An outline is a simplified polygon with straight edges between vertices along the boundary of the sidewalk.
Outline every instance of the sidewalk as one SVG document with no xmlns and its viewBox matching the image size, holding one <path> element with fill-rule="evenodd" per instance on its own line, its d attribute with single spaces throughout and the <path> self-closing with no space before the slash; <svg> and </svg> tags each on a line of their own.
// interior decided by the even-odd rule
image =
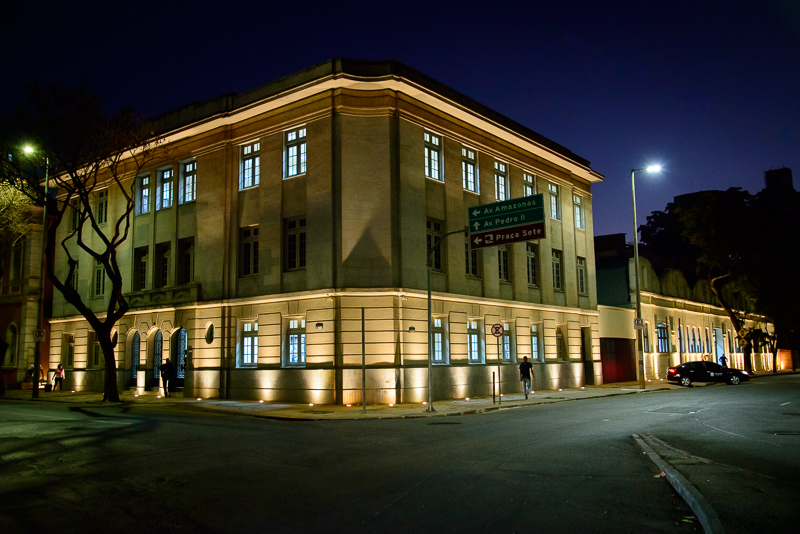
<svg viewBox="0 0 800 534">
<path fill-rule="evenodd" d="M 491 397 L 434 401 L 434 412 L 429 412 L 425 404 L 368 405 L 365 414 L 361 405 L 344 406 L 340 405 L 313 405 L 270 402 L 186 398 L 177 392 L 168 398 L 161 396 L 161 392 L 151 391 L 138 395 L 124 391 L 120 395 L 122 405 L 154 405 L 174 407 L 180 409 L 199 410 L 285 420 L 344 420 L 437 417 L 477 414 L 536 405 L 622 395 L 681 389 L 680 385 L 663 380 L 649 380 L 644 390 L 639 389 L 638 382 L 617 383 L 558 391 L 542 390 L 530 395 L 527 400 L 519 393 L 502 396 L 502 403 L 493 403 Z M 40 390 L 38 399 L 32 399 L 31 389 L 6 390 L 6 395 L 0 399 L 36 402 L 54 402 L 75 405 L 102 405 L 102 393 L 88 392 L 46 392 Z M 752 376 L 753 379 L 775 375 L 771 373 L 759 373 Z M 694 387 L 716 386 L 721 384 L 694 383 Z M 793 374 L 790 370 L 778 373 L 778 375 Z"/>
<path fill-rule="evenodd" d="M 491 397 L 434 401 L 434 411 L 429 412 L 426 404 L 368 405 L 365 414 L 362 406 L 294 404 L 270 402 L 186 398 L 177 392 L 168 398 L 162 396 L 161 392 L 150 391 L 145 394 L 135 395 L 130 392 L 121 392 L 121 405 L 154 405 L 174 407 L 180 409 L 199 410 L 287 420 L 343 420 L 439 417 L 475 414 L 542 404 L 660 391 L 681 388 L 676 384 L 660 380 L 648 382 L 645 389 L 641 391 L 637 382 L 618 383 L 557 391 L 540 391 L 531 394 L 527 400 L 519 393 L 505 395 L 494 404 Z M 61 403 L 73 405 L 103 405 L 101 392 L 46 392 L 40 390 L 38 399 L 33 399 L 31 389 L 6 390 L 6 395 L 0 399 L 19 401 Z"/>
</svg>

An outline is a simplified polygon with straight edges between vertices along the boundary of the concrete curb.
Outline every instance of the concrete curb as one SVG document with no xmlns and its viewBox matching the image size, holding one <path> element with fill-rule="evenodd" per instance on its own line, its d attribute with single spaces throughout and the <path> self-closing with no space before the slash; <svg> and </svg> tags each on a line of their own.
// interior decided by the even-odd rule
<svg viewBox="0 0 800 534">
<path fill-rule="evenodd" d="M 665 460 L 637 434 L 631 434 L 631 438 L 649 458 L 657 468 L 664 472 L 667 479 L 676 491 L 685 501 L 696 515 L 707 534 L 724 534 L 724 528 L 719 519 L 717 512 L 704 496 L 682 475 L 669 463 Z"/>
</svg>

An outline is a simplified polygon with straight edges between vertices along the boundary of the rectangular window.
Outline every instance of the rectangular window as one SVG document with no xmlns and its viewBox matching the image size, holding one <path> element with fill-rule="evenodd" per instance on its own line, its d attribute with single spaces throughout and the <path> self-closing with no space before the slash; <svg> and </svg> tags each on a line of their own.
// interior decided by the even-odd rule
<svg viewBox="0 0 800 534">
<path fill-rule="evenodd" d="M 92 344 L 91 367 L 98 368 L 100 365 L 102 351 L 99 342 L 95 341 Z"/>
<path fill-rule="evenodd" d="M 284 179 L 306 173 L 307 163 L 306 127 L 302 127 L 286 132 L 285 136 L 284 167 Z"/>
<path fill-rule="evenodd" d="M 568 354 L 563 333 L 561 328 L 557 328 L 556 333 L 556 343 L 557 359 L 562 360 L 566 360 L 569 358 L 567 356 Z"/>
<path fill-rule="evenodd" d="M 286 270 L 288 271 L 305 269 L 306 265 L 306 217 L 290 219 L 285 221 L 286 249 Z"/>
<path fill-rule="evenodd" d="M 149 213 L 150 209 L 150 174 L 144 175 L 138 177 L 138 209 L 137 213 L 142 214 Z"/>
<path fill-rule="evenodd" d="M 469 239 L 465 240 L 465 254 L 466 274 L 469 276 L 480 277 L 479 264 L 479 259 L 478 250 L 474 249 L 471 249 Z"/>
<path fill-rule="evenodd" d="M 550 215 L 551 219 L 561 220 L 560 202 L 559 197 L 559 190 L 557 185 L 549 183 L 548 188 L 550 200 Z"/>
<path fill-rule="evenodd" d="M 505 163 L 494 162 L 495 176 L 495 197 L 497 201 L 504 201 L 509 199 L 508 182 L 506 167 Z"/>
<path fill-rule="evenodd" d="M 523 196 L 527 197 L 536 194 L 536 190 L 535 179 L 533 175 L 525 173 L 523 173 Z"/>
<path fill-rule="evenodd" d="M 64 337 L 62 353 L 63 359 L 66 367 L 72 367 L 74 363 L 75 339 L 73 334 L 65 334 Z"/>
<path fill-rule="evenodd" d="M 184 163 L 182 168 L 183 176 L 181 183 L 182 189 L 180 196 L 180 204 L 196 201 L 196 189 L 197 167 L 196 161 L 192 161 L 190 162 Z"/>
<path fill-rule="evenodd" d="M 288 344 L 287 349 L 288 358 L 287 365 L 298 366 L 305 365 L 306 359 L 306 339 L 305 328 L 306 324 L 305 319 L 291 319 L 288 324 L 287 339 Z"/>
<path fill-rule="evenodd" d="M 502 357 L 503 361 L 509 362 L 513 361 L 513 353 L 512 332 L 508 323 L 503 323 L 504 331 L 502 338 Z"/>
<path fill-rule="evenodd" d="M 677 330 L 678 340 L 678 344 L 681 354 L 685 354 L 686 350 L 685 343 L 685 337 L 683 331 L 683 327 L 679 326 Z"/>
<path fill-rule="evenodd" d="M 587 275 L 587 268 L 586 259 L 578 257 L 577 260 L 577 273 L 578 293 L 585 296 L 588 292 Z"/>
<path fill-rule="evenodd" d="M 240 272 L 242 277 L 254 275 L 258 273 L 259 259 L 258 240 L 259 230 L 257 226 L 255 227 L 240 228 L 240 261 L 241 267 Z"/>
<path fill-rule="evenodd" d="M 165 209 L 171 207 L 173 203 L 173 169 L 166 169 L 159 172 L 158 185 L 156 195 L 156 210 Z"/>
<path fill-rule="evenodd" d="M 96 220 L 98 224 L 104 224 L 107 222 L 108 210 L 108 189 L 97 192 Z"/>
<path fill-rule="evenodd" d="M 535 361 L 542 361 L 542 355 L 540 349 L 540 345 L 539 330 L 538 325 L 535 324 L 531 326 L 531 359 Z"/>
<path fill-rule="evenodd" d="M 575 227 L 581 229 L 585 229 L 585 217 L 583 205 L 582 197 L 573 194 L 573 199 L 575 215 Z"/>
<path fill-rule="evenodd" d="M 698 352 L 697 347 L 696 335 L 696 331 L 694 327 L 692 327 L 691 330 L 691 337 L 690 352 L 694 353 Z"/>
<path fill-rule="evenodd" d="M 643 341 L 643 352 L 648 353 L 650 352 L 649 333 L 649 323 L 645 323 L 644 327 L 642 331 Z"/>
<path fill-rule="evenodd" d="M 94 296 L 99 297 L 103 296 L 105 292 L 105 267 L 101 263 L 97 262 L 95 265 L 94 276 Z"/>
<path fill-rule="evenodd" d="M 136 248 L 134 251 L 133 279 L 133 286 L 135 291 L 141 291 L 146 289 L 147 277 L 148 251 L 148 246 Z"/>
<path fill-rule="evenodd" d="M 468 360 L 472 363 L 480 363 L 482 360 L 482 355 L 480 339 L 479 321 L 475 320 L 469 320 L 467 333 L 468 337 Z"/>
<path fill-rule="evenodd" d="M 80 203 L 76 200 L 70 202 L 70 218 L 69 231 L 73 232 L 77 230 L 80 224 L 81 213 L 79 204 Z"/>
<path fill-rule="evenodd" d="M 241 366 L 253 366 L 257 365 L 258 351 L 258 322 L 256 321 L 248 322 L 242 324 L 242 339 L 241 362 Z"/>
<path fill-rule="evenodd" d="M 554 290 L 561 291 L 563 290 L 562 270 L 562 252 L 558 250 L 552 250 L 552 262 L 553 282 L 553 286 Z"/>
<path fill-rule="evenodd" d="M 441 154 L 441 137 L 425 131 L 424 136 L 425 176 L 439 181 L 443 181 Z"/>
<path fill-rule="evenodd" d="M 188 284 L 194 282 L 194 237 L 185 238 L 178 241 L 178 284 Z"/>
<path fill-rule="evenodd" d="M 660 322 L 657 326 L 657 348 L 659 353 L 666 353 L 670 352 L 669 348 L 668 330 L 666 325 Z"/>
<path fill-rule="evenodd" d="M 166 287 L 170 284 L 171 262 L 171 243 L 167 242 L 156 245 L 154 288 L 160 288 Z"/>
<path fill-rule="evenodd" d="M 78 292 L 79 268 L 79 262 L 75 260 L 74 268 L 71 275 L 69 277 L 67 285 Z"/>
<path fill-rule="evenodd" d="M 241 147 L 239 182 L 239 190 L 245 189 L 258 186 L 260 182 L 260 142 L 254 142 Z"/>
<path fill-rule="evenodd" d="M 538 249 L 538 244 L 528 242 L 526 245 L 527 276 L 528 284 L 531 286 L 538 286 L 538 271 L 537 267 Z"/>
<path fill-rule="evenodd" d="M 463 187 L 464 189 L 472 192 L 479 193 L 479 186 L 476 156 L 476 152 L 473 150 L 468 148 L 462 147 L 462 175 Z"/>
<path fill-rule="evenodd" d="M 442 364 L 447 363 L 447 359 L 445 337 L 445 332 L 443 318 L 439 317 L 434 317 L 432 320 L 433 354 L 433 363 L 437 363 Z"/>
<path fill-rule="evenodd" d="M 499 280 L 507 283 L 510 279 L 509 274 L 509 256 L 508 249 L 504 246 L 500 246 L 502 247 L 498 247 L 498 258 Z"/>
<path fill-rule="evenodd" d="M 11 268 L 9 275 L 9 281 L 19 281 L 22 277 L 22 269 L 24 249 L 23 244 L 25 239 L 21 239 L 13 246 L 11 253 L 11 260 L 10 264 Z"/>
<path fill-rule="evenodd" d="M 427 238 L 427 250 L 429 251 L 442 240 L 442 235 L 443 223 L 439 221 L 429 219 L 427 222 L 427 230 L 426 234 Z M 443 243 L 438 246 L 436 246 L 431 255 L 431 268 L 436 271 L 443 271 L 442 252 Z"/>
</svg>

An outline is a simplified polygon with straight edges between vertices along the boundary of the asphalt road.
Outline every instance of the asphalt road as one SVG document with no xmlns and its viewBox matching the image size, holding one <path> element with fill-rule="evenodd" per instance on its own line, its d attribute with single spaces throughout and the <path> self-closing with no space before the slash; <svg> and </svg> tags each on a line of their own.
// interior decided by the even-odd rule
<svg viewBox="0 0 800 534">
<path fill-rule="evenodd" d="M 476 415 L 430 419 L 295 422 L 180 411 L 154 406 L 132 408 L 73 406 L 0 400 L 0 532 L 385 532 L 702 532 L 691 511 L 629 439 L 630 434 L 646 432 L 735 472 L 733 478 L 708 478 L 705 489 L 727 529 L 746 531 L 740 515 L 757 524 L 762 518 L 772 531 L 795 531 L 789 503 L 797 501 L 800 463 L 800 375 L 764 378 L 739 386 L 702 387 L 555 404 Z M 731 486 L 731 480 L 752 481 L 754 477 L 769 481 L 760 500 Z M 778 509 L 762 509 L 765 495 Z"/>
</svg>

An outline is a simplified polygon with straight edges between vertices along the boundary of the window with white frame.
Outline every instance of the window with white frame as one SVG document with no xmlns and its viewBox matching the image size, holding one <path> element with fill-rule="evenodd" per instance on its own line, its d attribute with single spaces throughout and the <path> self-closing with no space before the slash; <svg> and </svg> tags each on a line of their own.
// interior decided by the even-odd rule
<svg viewBox="0 0 800 534">
<path fill-rule="evenodd" d="M 96 217 L 97 224 L 104 224 L 107 222 L 108 214 L 108 189 L 97 191 L 97 197 L 95 219 Z"/>
<path fill-rule="evenodd" d="M 101 366 L 102 349 L 99 342 L 96 339 L 96 334 L 91 337 L 93 338 L 90 364 L 90 367 L 97 368 Z"/>
<path fill-rule="evenodd" d="M 306 131 L 306 127 L 301 127 L 289 131 L 285 133 L 284 170 L 284 178 L 288 178 L 306 173 L 307 163 L 307 154 Z"/>
<path fill-rule="evenodd" d="M 498 264 L 499 280 L 503 282 L 507 282 L 510 280 L 509 267 L 509 252 L 506 246 L 499 246 L 498 249 Z"/>
<path fill-rule="evenodd" d="M 573 199 L 575 219 L 575 227 L 581 229 L 585 229 L 585 216 L 582 197 L 577 195 L 573 195 Z"/>
<path fill-rule="evenodd" d="M 239 185 L 239 191 L 253 187 L 258 186 L 260 182 L 260 142 L 254 142 L 240 147 L 240 162 Z"/>
<path fill-rule="evenodd" d="M 561 251 L 553 249 L 552 252 L 552 263 L 553 285 L 554 290 L 563 291 L 563 287 L 562 264 L 563 255 Z"/>
<path fill-rule="evenodd" d="M 148 258 L 149 248 L 146 246 L 134 249 L 133 281 L 133 287 L 135 291 L 145 290 L 147 282 Z"/>
<path fill-rule="evenodd" d="M 174 182 L 173 171 L 171 168 L 159 171 L 158 182 L 156 197 L 156 209 L 159 210 L 168 208 L 172 206 L 173 202 Z"/>
<path fill-rule="evenodd" d="M 527 197 L 536 194 L 536 190 L 535 179 L 533 175 L 527 173 L 523 173 L 523 196 Z"/>
<path fill-rule="evenodd" d="M 244 277 L 258 274 L 259 262 L 259 228 L 255 226 L 240 229 L 240 275 Z"/>
<path fill-rule="evenodd" d="M 462 175 L 463 189 L 476 193 L 479 193 L 479 185 L 477 165 L 477 156 L 475 151 L 466 147 L 462 147 Z"/>
<path fill-rule="evenodd" d="M 444 319 L 441 317 L 434 317 L 432 320 L 433 355 L 433 363 L 443 364 L 447 362 L 447 352 L 445 332 Z"/>
<path fill-rule="evenodd" d="M 668 330 L 666 324 L 662 323 L 658 323 L 656 332 L 657 336 L 657 349 L 659 353 L 666 353 L 670 352 L 669 348 Z"/>
<path fill-rule="evenodd" d="M 559 189 L 557 185 L 548 182 L 548 188 L 550 203 L 550 215 L 551 219 L 560 220 L 561 218 L 561 214 L 559 194 Z"/>
<path fill-rule="evenodd" d="M 93 295 L 95 297 L 102 297 L 105 293 L 105 287 L 106 273 L 105 268 L 102 263 L 96 261 L 95 266 L 94 274 Z"/>
<path fill-rule="evenodd" d="M 694 353 L 698 352 L 697 348 L 696 335 L 696 331 L 694 327 L 691 327 L 691 337 L 690 352 Z"/>
<path fill-rule="evenodd" d="M 588 292 L 587 265 L 585 258 L 577 257 L 577 275 L 578 293 L 585 296 Z"/>
<path fill-rule="evenodd" d="M 426 233 L 427 239 L 427 250 L 431 250 L 435 245 L 441 241 L 443 233 L 443 222 L 429 219 L 427 221 L 427 229 Z M 445 243 L 442 243 L 436 246 L 431 255 L 431 268 L 435 271 L 443 271 L 443 256 L 442 249 Z"/>
<path fill-rule="evenodd" d="M 556 331 L 556 355 L 559 360 L 568 360 L 568 353 L 564 336 L 562 331 L 560 327 Z"/>
<path fill-rule="evenodd" d="M 494 162 L 495 176 L 495 197 L 497 201 L 504 201 L 509 199 L 509 194 L 507 170 L 506 164 L 498 162 Z"/>
<path fill-rule="evenodd" d="M 288 322 L 287 337 L 287 365 L 292 366 L 303 366 L 306 362 L 306 323 L 305 319 L 290 319 Z"/>
<path fill-rule="evenodd" d="M 467 338 L 468 360 L 471 363 L 482 363 L 482 353 L 480 325 L 480 321 L 476 320 L 468 320 Z"/>
<path fill-rule="evenodd" d="M 538 249 L 538 244 L 529 242 L 526 245 L 526 252 L 527 274 L 528 285 L 533 286 L 538 286 L 538 271 L 537 267 Z"/>
<path fill-rule="evenodd" d="M 679 326 L 677 330 L 678 340 L 678 346 L 681 353 L 682 354 L 686 353 L 685 341 L 685 337 L 683 331 L 683 327 Z"/>
<path fill-rule="evenodd" d="M 703 352 L 711 353 L 712 351 L 711 346 L 709 342 L 709 331 L 707 327 L 705 330 L 705 351 Z"/>
<path fill-rule="evenodd" d="M 296 217 L 285 221 L 286 256 L 285 265 L 285 271 L 301 270 L 306 268 L 306 217 Z"/>
<path fill-rule="evenodd" d="M 182 174 L 180 198 L 180 203 L 185 203 L 194 202 L 196 199 L 197 165 L 197 161 L 183 162 L 182 169 Z"/>
<path fill-rule="evenodd" d="M 149 213 L 151 207 L 150 202 L 151 198 L 150 193 L 150 174 L 142 175 L 137 178 L 138 185 L 137 190 L 138 191 L 137 198 L 137 207 L 138 205 L 137 213 L 142 214 Z"/>
<path fill-rule="evenodd" d="M 531 326 L 531 359 L 535 361 L 540 361 L 544 358 L 542 358 L 539 327 L 536 323 Z"/>
<path fill-rule="evenodd" d="M 504 331 L 501 341 L 502 351 L 502 357 L 503 361 L 508 362 L 514 361 L 513 333 L 509 324 L 507 323 L 503 323 Z"/>
<path fill-rule="evenodd" d="M 241 346 L 241 351 L 240 366 L 256 366 L 258 357 L 258 321 L 250 321 L 242 323 Z"/>
<path fill-rule="evenodd" d="M 479 258 L 478 249 L 471 249 L 469 238 L 465 242 L 465 255 L 466 275 L 476 277 L 480 277 L 479 262 Z"/>
<path fill-rule="evenodd" d="M 425 131 L 424 138 L 425 172 L 425 176 L 439 181 L 443 181 L 441 150 L 441 137 Z"/>
</svg>

